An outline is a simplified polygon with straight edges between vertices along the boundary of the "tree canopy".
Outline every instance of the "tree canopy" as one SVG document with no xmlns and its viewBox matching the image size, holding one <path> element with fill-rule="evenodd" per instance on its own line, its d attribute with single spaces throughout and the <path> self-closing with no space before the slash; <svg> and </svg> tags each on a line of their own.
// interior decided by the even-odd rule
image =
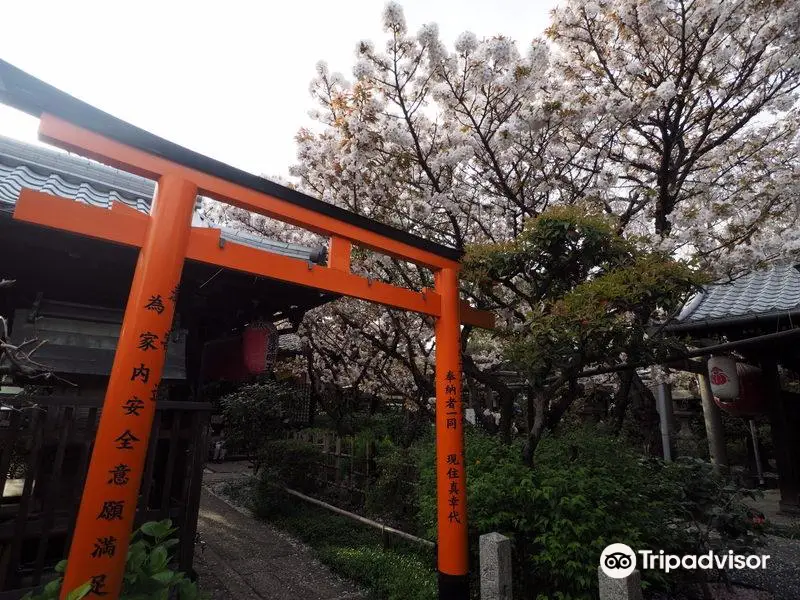
<svg viewBox="0 0 800 600">
<path fill-rule="evenodd" d="M 554 13 L 545 38 L 516 42 L 503 35 L 480 39 L 467 31 L 448 47 L 432 23 L 410 33 L 400 5 L 389 1 L 383 13 L 384 39 L 358 41 L 351 80 L 319 63 L 310 90 L 319 107 L 311 115 L 318 125 L 298 132 L 298 159 L 291 172 L 298 187 L 327 201 L 429 239 L 468 251 L 461 293 L 476 307 L 498 312 L 498 330 L 494 335 L 463 329 L 464 367 L 468 379 L 500 396 L 506 435 L 514 402 L 526 397 L 529 431 L 554 424 L 576 395 L 576 378 L 587 366 L 616 363 L 628 355 L 654 359 L 679 341 L 648 332 L 707 278 L 736 273 L 797 252 L 798 142 L 798 113 L 800 0 L 723 0 L 716 2 L 669 0 L 566 0 Z M 317 378 L 317 387 L 402 396 L 424 406 L 433 389 L 435 347 L 429 319 L 344 299 L 308 315 L 302 327 L 309 352 L 302 364 Z M 433 286 L 430 271 L 374 252 L 354 254 L 355 271 L 415 289 Z M 278 237 L 288 234 L 263 220 L 238 212 L 226 215 L 241 226 Z M 642 387 L 634 372 L 619 379 L 622 396 Z M 511 365 L 525 377 L 522 392 L 501 375 Z M 293 241 L 309 240 L 293 230 Z"/>
</svg>

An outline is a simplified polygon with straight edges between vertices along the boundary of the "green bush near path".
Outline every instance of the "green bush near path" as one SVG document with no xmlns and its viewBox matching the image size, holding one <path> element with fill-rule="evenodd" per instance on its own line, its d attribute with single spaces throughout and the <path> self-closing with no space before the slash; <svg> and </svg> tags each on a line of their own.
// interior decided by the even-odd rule
<svg viewBox="0 0 800 600">
<path fill-rule="evenodd" d="M 694 459 L 681 459 L 668 464 L 660 460 L 644 458 L 624 442 L 587 426 L 544 438 L 537 451 L 533 470 L 523 464 L 521 448 L 473 431 L 466 436 L 466 465 L 472 566 L 477 564 L 478 535 L 496 531 L 512 538 L 514 597 L 576 600 L 597 599 L 597 564 L 602 551 L 609 543 L 622 542 L 636 549 L 662 550 L 679 555 L 732 550 L 743 554 L 755 551 L 761 529 L 743 501 L 754 493 L 738 487 L 707 463 Z M 436 539 L 435 450 L 431 444 L 420 454 L 419 517 L 424 538 Z M 646 590 L 674 593 L 695 582 L 706 572 L 675 571 L 668 574 L 646 569 L 642 575 Z"/>
<path fill-rule="evenodd" d="M 350 520 L 304 504 L 291 513 L 272 520 L 275 525 L 290 532 L 314 548 L 321 561 L 327 565 L 336 573 L 365 587 L 377 598 L 384 600 L 434 600 L 437 596 L 437 587 L 433 551 L 415 548 L 402 544 L 392 547 L 384 547 L 379 534 Z"/>
<path fill-rule="evenodd" d="M 256 507 L 257 514 L 267 512 L 269 522 L 297 537 L 314 549 L 319 559 L 336 573 L 363 586 L 379 600 L 436 600 L 437 588 L 432 549 L 417 548 L 401 542 L 391 547 L 384 547 L 379 532 L 348 519 L 290 498 L 280 501 L 272 496 L 269 501 L 269 511 L 259 510 L 257 502 Z"/>
<path fill-rule="evenodd" d="M 256 516 L 289 533 L 310 546 L 318 558 L 335 573 L 362 586 L 377 600 L 435 600 L 437 596 L 437 584 L 433 549 L 419 547 L 397 540 L 390 546 L 385 546 L 378 531 L 320 508 L 305 503 L 284 493 L 276 479 L 274 470 L 266 469 L 257 482 L 250 481 L 226 484 L 221 491 L 234 503 L 251 507 Z"/>
<path fill-rule="evenodd" d="M 505 444 L 497 438 L 470 429 L 466 436 L 466 460 L 471 565 L 477 565 L 478 536 L 495 531 L 511 537 L 515 597 L 566 600 L 597 600 L 597 564 L 603 548 L 612 542 L 624 542 L 636 549 L 663 550 L 674 555 L 699 554 L 707 551 L 748 553 L 754 551 L 763 528 L 743 501 L 752 494 L 698 459 L 682 459 L 670 464 L 644 457 L 622 439 L 605 435 L 602 429 L 589 427 L 564 430 L 543 440 L 537 449 L 533 469 L 524 464 L 520 444 Z M 281 488 L 308 471 L 313 452 L 296 443 L 271 442 L 262 473 L 254 491 L 255 513 L 306 541 L 334 571 L 367 587 L 379 598 L 434 598 L 436 587 L 432 551 L 408 547 L 383 548 L 378 532 L 286 495 Z M 398 523 L 402 529 L 426 539 L 436 539 L 436 492 L 435 447 L 431 436 L 418 439 L 412 447 L 386 446 L 377 460 L 378 470 L 367 494 L 366 510 L 378 521 Z M 700 582 L 701 573 L 678 571 L 668 574 L 647 569 L 642 578 L 648 592 L 677 593 Z M 477 569 L 471 570 L 473 590 L 478 588 Z M 401 467 L 416 465 L 416 473 Z M 398 513 L 398 504 L 410 507 Z"/>
<path fill-rule="evenodd" d="M 437 598 L 437 586 L 435 571 L 426 561 L 411 553 L 398 552 L 373 546 L 361 546 L 357 548 L 338 546 L 328 546 L 319 551 L 321 560 L 332 567 L 337 573 L 361 584 L 371 591 L 378 598 L 388 600 L 433 600 Z"/>
</svg>

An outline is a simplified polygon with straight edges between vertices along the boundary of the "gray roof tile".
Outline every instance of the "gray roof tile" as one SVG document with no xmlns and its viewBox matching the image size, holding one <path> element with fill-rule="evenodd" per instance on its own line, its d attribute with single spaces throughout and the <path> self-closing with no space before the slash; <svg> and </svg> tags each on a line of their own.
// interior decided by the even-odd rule
<svg viewBox="0 0 800 600">
<path fill-rule="evenodd" d="M 74 155 L 0 136 L 0 212 L 12 212 L 20 191 L 24 187 L 67 198 L 95 207 L 109 208 L 114 201 L 121 202 L 143 213 L 148 213 L 155 186 L 153 181 Z M 318 249 L 268 239 L 231 228 L 222 226 L 222 238 L 229 241 L 304 260 L 312 260 L 322 255 Z M 193 226 L 212 227 L 196 211 Z"/>
<path fill-rule="evenodd" d="M 718 283 L 707 286 L 705 290 L 699 293 L 686 304 L 676 319 L 679 323 L 686 323 L 752 316 L 769 313 L 794 310 L 800 308 L 800 270 L 793 264 L 775 265 L 768 269 L 754 271 L 731 282 Z"/>
</svg>

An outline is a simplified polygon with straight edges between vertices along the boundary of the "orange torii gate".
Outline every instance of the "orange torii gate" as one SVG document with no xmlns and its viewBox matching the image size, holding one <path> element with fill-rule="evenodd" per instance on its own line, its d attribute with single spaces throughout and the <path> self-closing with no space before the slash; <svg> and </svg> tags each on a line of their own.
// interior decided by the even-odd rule
<svg viewBox="0 0 800 600">
<path fill-rule="evenodd" d="M 0 60 L 0 101 L 40 117 L 39 137 L 53 144 L 158 182 L 150 217 L 117 203 L 108 211 L 31 190 L 22 190 L 14 215 L 16 219 L 135 247 L 140 250 L 73 537 L 62 595 L 90 581 L 96 593 L 118 598 L 152 423 L 183 263 L 189 259 L 429 315 L 436 319 L 436 417 L 439 598 L 468 599 L 468 555 L 461 392 L 460 323 L 492 328 L 493 315 L 474 309 L 458 297 L 459 252 L 338 208 L 179 147 L 97 110 Z M 219 230 L 192 228 L 190 219 L 199 194 L 331 237 L 327 268 L 223 240 Z M 419 292 L 371 280 L 351 273 L 350 257 L 353 244 L 432 269 L 436 288 Z"/>
</svg>

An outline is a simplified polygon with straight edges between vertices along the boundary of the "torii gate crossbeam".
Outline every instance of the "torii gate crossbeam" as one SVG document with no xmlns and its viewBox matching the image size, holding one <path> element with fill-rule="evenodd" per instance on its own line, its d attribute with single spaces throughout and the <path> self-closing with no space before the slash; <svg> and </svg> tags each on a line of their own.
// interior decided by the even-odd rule
<svg viewBox="0 0 800 600">
<path fill-rule="evenodd" d="M 95 590 L 115 599 L 119 594 L 155 407 L 156 390 L 160 382 L 183 263 L 186 258 L 433 316 L 436 320 L 436 405 L 439 598 L 468 599 L 468 556 L 461 387 L 460 323 L 491 328 L 493 315 L 474 309 L 458 298 L 458 260 L 452 251 L 409 236 L 391 235 L 390 229 L 363 220 L 338 218 L 342 212 L 300 205 L 122 142 L 38 109 L 40 137 L 58 146 L 159 181 L 150 217 L 118 204 L 110 210 L 93 208 L 31 190 L 22 191 L 13 217 L 24 221 L 141 248 L 134 276 L 76 524 L 61 598 L 89 580 Z M 198 193 L 332 237 L 328 265 L 323 267 L 232 243 L 221 243 L 219 230 L 192 228 L 190 220 Z M 434 273 L 435 289 L 418 292 L 357 276 L 350 271 L 350 255 L 353 244 L 430 268 Z M 6 76 L 22 77 L 19 71 L 0 61 L 0 93 Z M 74 111 L 96 111 L 99 120 L 113 118 L 66 96 Z M 22 85 L 51 88 L 23 73 Z M 15 100 L 25 108 L 32 92 L 26 91 Z M 133 127 L 114 119 L 116 128 Z"/>
</svg>

